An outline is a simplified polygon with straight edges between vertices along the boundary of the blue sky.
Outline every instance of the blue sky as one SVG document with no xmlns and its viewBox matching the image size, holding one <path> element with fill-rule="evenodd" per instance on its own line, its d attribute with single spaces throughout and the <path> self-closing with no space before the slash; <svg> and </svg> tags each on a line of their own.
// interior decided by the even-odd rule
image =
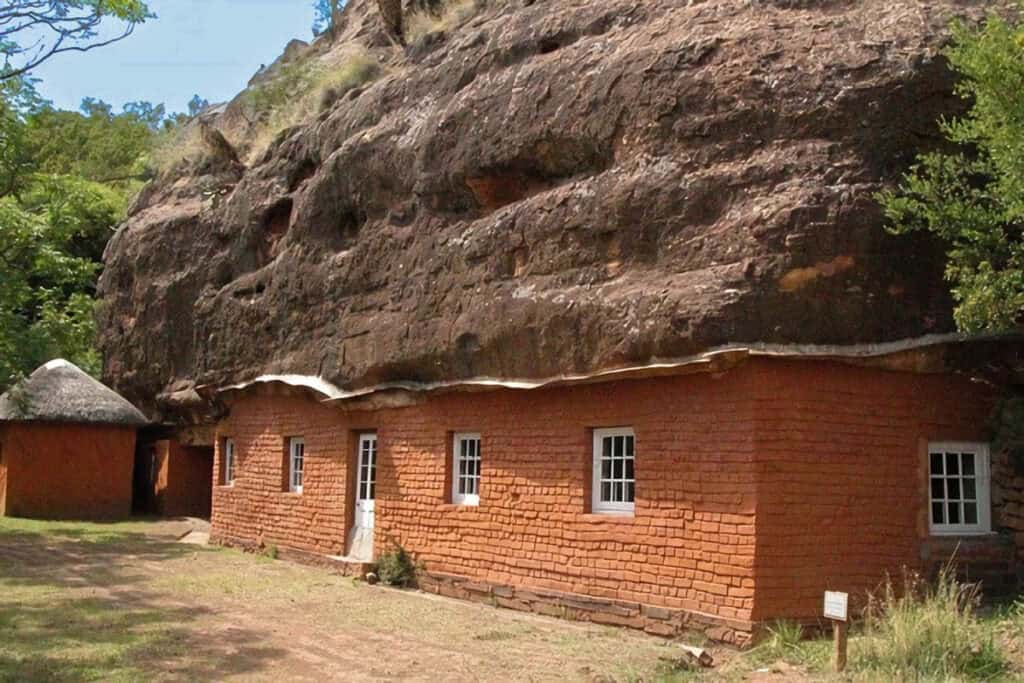
<svg viewBox="0 0 1024 683">
<path fill-rule="evenodd" d="M 119 110 L 125 102 L 143 100 L 166 104 L 169 111 L 184 111 L 193 94 L 197 93 L 212 102 L 227 100 L 239 92 L 261 64 L 268 64 L 276 58 L 291 38 L 310 40 L 313 11 L 311 0 L 147 0 L 158 17 L 137 28 L 133 35 L 119 43 L 85 53 L 70 53 L 57 56 L 34 71 L 33 76 L 40 78 L 39 91 L 60 108 L 77 109 L 82 99 L 90 96 L 105 100 Z"/>
</svg>

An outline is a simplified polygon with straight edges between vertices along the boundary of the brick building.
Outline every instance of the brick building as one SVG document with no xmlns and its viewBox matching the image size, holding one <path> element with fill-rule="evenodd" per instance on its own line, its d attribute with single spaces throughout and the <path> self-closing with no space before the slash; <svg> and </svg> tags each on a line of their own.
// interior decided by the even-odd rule
<svg viewBox="0 0 1024 683">
<path fill-rule="evenodd" d="M 23 382 L 0 398 L 0 515 L 54 519 L 89 518 L 115 519 L 130 516 L 132 499 L 132 474 L 137 428 L 146 423 L 145 416 L 124 399 L 67 361 L 54 360 L 37 369 Z"/>
<path fill-rule="evenodd" d="M 422 588 L 518 609 L 641 628 L 667 636 L 686 627 L 702 627 L 718 639 L 746 643 L 759 625 L 774 618 L 817 619 L 824 589 L 848 591 L 855 601 L 901 567 L 931 571 L 960 542 L 962 569 L 994 590 L 1016 587 L 1016 545 L 1001 513 L 1010 493 L 989 475 L 1003 465 L 989 453 L 989 419 L 999 394 L 989 385 L 940 367 L 948 347 L 922 344 L 800 354 L 734 349 L 670 364 L 533 384 L 469 383 L 417 388 L 392 386 L 350 395 L 316 378 L 266 377 L 219 393 L 230 411 L 217 428 L 212 518 L 213 539 L 232 545 L 270 545 L 307 559 L 362 563 L 399 543 L 423 562 Z"/>
</svg>

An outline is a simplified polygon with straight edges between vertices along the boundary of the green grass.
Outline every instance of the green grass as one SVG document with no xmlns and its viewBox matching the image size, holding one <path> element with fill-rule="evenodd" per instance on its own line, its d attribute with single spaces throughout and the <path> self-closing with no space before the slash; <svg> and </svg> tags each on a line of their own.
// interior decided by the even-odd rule
<svg viewBox="0 0 1024 683">
<path fill-rule="evenodd" d="M 94 544 L 108 544 L 142 540 L 145 534 L 153 529 L 153 521 L 141 519 L 130 521 L 109 522 L 51 521 L 5 517 L 0 516 L 0 536 L 16 534 L 70 540 Z"/>
</svg>

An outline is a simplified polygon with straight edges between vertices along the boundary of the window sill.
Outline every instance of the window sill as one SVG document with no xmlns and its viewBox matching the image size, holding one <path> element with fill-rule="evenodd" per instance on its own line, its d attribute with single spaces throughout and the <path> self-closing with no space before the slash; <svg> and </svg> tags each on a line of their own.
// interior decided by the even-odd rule
<svg viewBox="0 0 1024 683">
<path fill-rule="evenodd" d="M 960 537 L 971 538 L 980 538 L 1000 535 L 995 531 L 971 531 L 949 530 L 929 530 L 929 537 L 934 538 L 956 538 Z"/>
<path fill-rule="evenodd" d="M 219 489 L 232 489 L 236 486 L 234 482 L 231 483 L 225 484 L 218 484 L 217 487 Z"/>
</svg>

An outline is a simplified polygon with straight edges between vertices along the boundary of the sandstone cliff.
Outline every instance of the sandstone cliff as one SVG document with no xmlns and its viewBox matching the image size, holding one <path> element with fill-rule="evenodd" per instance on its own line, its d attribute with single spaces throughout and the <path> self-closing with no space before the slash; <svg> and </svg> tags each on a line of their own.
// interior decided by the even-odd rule
<svg viewBox="0 0 1024 683">
<path fill-rule="evenodd" d="M 980 1 L 558 0 L 483 3 L 460 23 L 402 47 L 384 29 L 372 0 L 350 0 L 336 35 L 304 49 L 317 60 L 360 43 L 381 66 L 381 76 L 328 102 L 320 114 L 280 135 L 265 153 L 246 163 L 197 163 L 150 184 L 107 249 L 100 315 L 106 378 L 118 391 L 156 416 L 169 416 L 199 385 L 239 382 L 267 372 L 318 374 L 343 387 L 359 387 L 390 380 L 428 381 L 471 377 L 543 377 L 678 357 L 727 342 L 848 343 L 897 339 L 953 329 L 939 245 L 886 235 L 871 194 L 906 168 L 916 151 L 936 142 L 935 118 L 959 107 L 939 53 L 951 15 L 978 16 L 990 3 Z M 249 132 L 232 104 L 214 122 L 242 149 Z"/>
</svg>

